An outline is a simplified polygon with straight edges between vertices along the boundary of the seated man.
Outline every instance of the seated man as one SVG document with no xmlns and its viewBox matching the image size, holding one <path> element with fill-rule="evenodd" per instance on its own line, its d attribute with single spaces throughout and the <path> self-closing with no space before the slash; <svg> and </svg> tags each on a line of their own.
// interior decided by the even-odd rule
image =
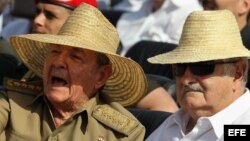
<svg viewBox="0 0 250 141">
<path fill-rule="evenodd" d="M 147 84 L 146 78 L 141 68 L 138 64 L 131 60 L 120 56 L 115 53 L 119 43 L 119 36 L 114 26 L 103 16 L 99 10 L 94 7 L 87 4 L 80 4 L 72 13 L 57 35 L 47 34 L 32 34 L 15 36 L 10 39 L 11 46 L 15 49 L 21 60 L 37 75 L 43 78 L 43 88 L 35 87 L 21 81 L 15 81 L 8 78 L 6 91 L 0 93 L 1 100 L 0 103 L 0 119 L 1 123 L 0 128 L 0 133 L 5 132 L 6 140 L 31 140 L 35 141 L 44 140 L 65 140 L 69 141 L 84 140 L 88 141 L 97 140 L 101 140 L 142 141 L 145 133 L 145 129 L 133 115 L 124 108 L 121 104 L 128 105 L 137 101 L 145 94 Z"/>
<path fill-rule="evenodd" d="M 248 59 L 250 59 L 250 51 L 243 45 L 238 26 L 234 16 L 230 10 L 218 10 L 216 11 L 197 11 L 190 14 L 185 22 L 179 46 L 174 50 L 148 59 L 150 63 L 172 64 L 174 75 L 176 79 L 176 89 L 177 99 L 181 109 L 167 118 L 145 141 L 171 141 L 175 140 L 204 141 L 220 141 L 224 140 L 224 125 L 229 124 L 250 124 L 250 95 L 249 90 L 246 86 L 248 67 Z"/>
</svg>

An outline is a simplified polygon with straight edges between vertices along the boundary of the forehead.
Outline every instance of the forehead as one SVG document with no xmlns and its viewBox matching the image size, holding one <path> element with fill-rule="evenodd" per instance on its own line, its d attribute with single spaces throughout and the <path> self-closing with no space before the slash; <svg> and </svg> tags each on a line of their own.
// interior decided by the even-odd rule
<svg viewBox="0 0 250 141">
<path fill-rule="evenodd" d="M 81 53 L 85 55 L 89 55 L 87 54 L 92 55 L 96 55 L 97 53 L 97 52 L 87 49 L 76 47 L 69 46 L 63 45 L 51 44 L 51 49 L 58 49 L 72 52 Z"/>
<path fill-rule="evenodd" d="M 64 7 L 52 4 L 44 3 L 38 3 L 37 6 L 37 8 L 41 10 L 50 12 L 55 14 L 68 13 L 69 13 L 68 10 L 69 9 L 64 8 Z"/>
</svg>

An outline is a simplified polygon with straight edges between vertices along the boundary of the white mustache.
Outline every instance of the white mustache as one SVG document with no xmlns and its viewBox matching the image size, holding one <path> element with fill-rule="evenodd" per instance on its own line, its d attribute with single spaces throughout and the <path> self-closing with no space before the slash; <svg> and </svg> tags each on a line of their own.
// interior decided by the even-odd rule
<svg viewBox="0 0 250 141">
<path fill-rule="evenodd" d="M 183 91 L 183 93 L 186 93 L 192 91 L 204 92 L 204 89 L 198 84 L 187 84 L 189 85 L 185 85 Z"/>
</svg>

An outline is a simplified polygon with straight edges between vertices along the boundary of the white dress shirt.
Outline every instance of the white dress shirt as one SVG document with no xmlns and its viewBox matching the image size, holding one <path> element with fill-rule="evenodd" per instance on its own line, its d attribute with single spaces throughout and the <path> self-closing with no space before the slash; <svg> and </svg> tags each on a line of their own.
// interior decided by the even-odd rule
<svg viewBox="0 0 250 141">
<path fill-rule="evenodd" d="M 156 11 L 152 13 L 152 0 L 145 0 L 139 11 L 135 12 L 130 12 L 123 14 L 117 23 L 117 29 L 121 40 L 122 46 L 122 50 L 120 54 L 124 56 L 129 49 L 136 43 L 141 40 L 148 40 L 178 44 L 181 34 L 184 23 L 188 15 L 193 11 L 198 10 L 202 10 L 202 6 L 199 4 L 198 0 L 165 0 L 161 8 Z"/>
<path fill-rule="evenodd" d="M 250 94 L 248 88 L 245 93 L 235 101 L 227 107 L 221 111 L 214 115 L 210 117 L 205 117 L 199 118 L 195 126 L 192 131 L 185 135 L 185 128 L 190 117 L 181 109 L 177 112 L 172 115 L 163 122 L 145 141 L 224 141 L 224 125 L 233 124 L 250 124 Z"/>
</svg>

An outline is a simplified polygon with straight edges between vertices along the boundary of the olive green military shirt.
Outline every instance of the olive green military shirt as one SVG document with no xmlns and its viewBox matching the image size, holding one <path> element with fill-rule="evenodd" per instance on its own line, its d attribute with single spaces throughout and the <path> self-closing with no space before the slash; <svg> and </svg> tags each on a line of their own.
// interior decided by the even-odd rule
<svg viewBox="0 0 250 141">
<path fill-rule="evenodd" d="M 0 92 L 0 131 L 5 139 L 1 138 L 2 140 L 13 141 L 119 141 L 142 141 L 145 133 L 145 129 L 134 116 L 120 105 L 120 104 L 113 102 L 108 105 L 103 103 L 100 99 L 98 95 L 87 102 L 73 117 L 57 128 L 54 123 L 50 106 L 43 94 L 36 95 L 29 93 L 22 93 L 14 91 L 6 91 L 4 92 Z"/>
</svg>

